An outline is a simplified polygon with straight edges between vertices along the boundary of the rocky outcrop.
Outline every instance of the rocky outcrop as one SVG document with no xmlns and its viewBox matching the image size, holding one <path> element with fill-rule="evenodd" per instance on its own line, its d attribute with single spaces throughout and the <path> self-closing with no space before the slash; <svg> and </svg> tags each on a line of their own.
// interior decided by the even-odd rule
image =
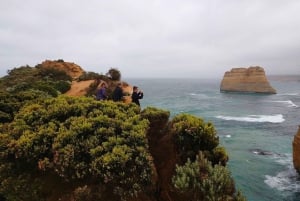
<svg viewBox="0 0 300 201">
<path fill-rule="evenodd" d="M 299 126 L 297 134 L 294 136 L 293 145 L 293 161 L 294 167 L 300 175 L 300 126 Z"/>
<path fill-rule="evenodd" d="M 255 93 L 259 93 L 276 94 L 276 90 L 270 85 L 265 74 L 265 72 L 263 68 L 258 66 L 254 67 L 244 68 L 234 68 L 230 70 L 232 71 L 227 71 L 224 75 L 223 79 L 221 83 L 220 90 L 222 92 L 238 92 Z"/>
<path fill-rule="evenodd" d="M 39 63 L 39 67 L 44 68 L 53 68 L 59 70 L 64 71 L 70 76 L 73 78 L 77 78 L 85 72 L 80 66 L 74 63 L 69 62 L 65 62 L 62 60 L 50 61 L 52 60 L 46 60 L 40 64 Z"/>
</svg>

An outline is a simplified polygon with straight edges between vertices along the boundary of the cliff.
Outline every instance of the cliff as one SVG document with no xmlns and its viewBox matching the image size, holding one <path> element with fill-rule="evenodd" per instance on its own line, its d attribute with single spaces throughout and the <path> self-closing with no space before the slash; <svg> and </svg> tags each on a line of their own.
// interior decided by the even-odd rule
<svg viewBox="0 0 300 201">
<path fill-rule="evenodd" d="M 294 136 L 293 145 L 293 161 L 294 167 L 300 175 L 300 126 L 299 126 L 297 134 Z"/>
<path fill-rule="evenodd" d="M 234 68 L 229 71 L 225 72 L 223 79 L 221 83 L 220 90 L 222 92 L 240 92 L 255 93 L 259 93 L 276 94 L 276 90 L 270 85 L 265 74 L 265 72 L 263 68 L 258 66 L 257 67 L 241 68 Z"/>
<path fill-rule="evenodd" d="M 81 200 L 90 201 L 94 200 L 129 201 L 162 201 L 205 200 L 208 196 L 213 200 L 231 200 L 238 201 L 245 200 L 241 194 L 237 192 L 232 178 L 226 166 L 228 158 L 225 148 L 219 145 L 219 139 L 212 123 L 206 123 L 203 119 L 187 114 L 180 114 L 170 118 L 170 112 L 156 108 L 148 107 L 142 110 L 134 104 L 124 104 L 111 101 L 97 101 L 91 97 L 84 97 L 90 88 L 96 89 L 100 82 L 107 82 L 108 90 L 113 89 L 118 81 L 96 74 L 86 74 L 77 79 L 81 82 L 73 81 L 71 89 L 72 94 L 63 95 L 71 85 L 69 76 L 62 76 L 60 71 L 50 70 L 44 71 L 40 64 L 36 67 L 27 66 L 14 69 L 0 82 L 0 89 L 2 84 L 4 89 L 11 88 L 0 93 L 0 97 L 3 102 L 0 108 L 0 160 L 2 165 L 0 169 L 0 200 L 18 200 L 29 201 L 40 200 L 53 201 L 57 200 L 70 201 Z M 122 82 L 123 90 L 128 93 L 133 90 L 129 84 Z M 22 77 L 22 88 L 17 85 Z M 72 97 L 83 93 L 82 97 Z M 61 63 L 66 63 L 62 61 L 55 61 Z"/>
</svg>

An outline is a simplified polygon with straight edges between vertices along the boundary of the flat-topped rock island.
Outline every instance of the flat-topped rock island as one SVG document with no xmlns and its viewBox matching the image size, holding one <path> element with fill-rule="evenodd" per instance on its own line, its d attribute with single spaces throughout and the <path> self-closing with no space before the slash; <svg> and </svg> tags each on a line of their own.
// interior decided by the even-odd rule
<svg viewBox="0 0 300 201">
<path fill-rule="evenodd" d="M 263 68 L 258 66 L 254 66 L 256 67 L 242 68 L 233 68 L 229 71 L 225 72 L 223 79 L 220 86 L 220 91 L 223 92 L 232 92 L 253 93 L 275 94 L 276 94 L 276 90 L 271 86 L 266 76 L 265 72 Z"/>
</svg>

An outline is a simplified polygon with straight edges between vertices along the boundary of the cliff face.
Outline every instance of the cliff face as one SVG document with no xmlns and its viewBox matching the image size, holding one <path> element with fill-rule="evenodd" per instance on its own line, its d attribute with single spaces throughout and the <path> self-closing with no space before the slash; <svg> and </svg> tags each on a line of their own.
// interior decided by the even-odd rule
<svg viewBox="0 0 300 201">
<path fill-rule="evenodd" d="M 62 60 L 53 61 L 49 60 L 46 60 L 40 64 L 40 67 L 45 68 L 53 68 L 59 70 L 65 71 L 67 74 L 73 78 L 76 78 L 83 74 L 84 70 L 78 65 L 74 63 L 69 62 L 65 62 Z"/>
<path fill-rule="evenodd" d="M 230 70 L 232 71 L 227 71 L 224 75 L 223 79 L 221 83 L 220 90 L 222 92 L 246 92 L 261 93 L 276 94 L 276 90 L 270 85 L 266 77 L 265 73 L 264 68 L 256 66 L 258 67 L 240 68 L 234 68 Z"/>
<path fill-rule="evenodd" d="M 295 168 L 300 175 L 300 126 L 299 126 L 297 134 L 294 136 L 293 147 L 293 163 Z"/>
</svg>

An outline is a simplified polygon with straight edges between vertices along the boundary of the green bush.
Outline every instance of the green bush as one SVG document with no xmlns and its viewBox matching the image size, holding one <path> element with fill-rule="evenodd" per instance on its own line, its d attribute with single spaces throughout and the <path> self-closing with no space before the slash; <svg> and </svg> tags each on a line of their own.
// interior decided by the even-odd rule
<svg viewBox="0 0 300 201">
<path fill-rule="evenodd" d="M 58 91 L 63 94 L 64 93 L 65 93 L 70 90 L 71 86 L 71 82 L 69 81 L 59 80 L 61 81 L 57 81 L 53 83 L 53 88 L 54 88 Z"/>
<path fill-rule="evenodd" d="M 138 107 L 134 105 L 117 104 L 109 101 L 102 102 L 87 98 L 76 98 L 61 96 L 57 98 L 39 100 L 25 106 L 16 114 L 14 120 L 6 127 L 1 129 L 0 137 L 0 161 L 1 165 L 0 174 L 0 192 L 9 200 L 33 200 L 26 197 L 27 191 L 10 188 L 20 176 L 26 184 L 31 182 L 25 178 L 35 179 L 41 182 L 36 190 L 37 199 L 44 200 L 50 194 L 56 192 L 50 192 L 45 175 L 50 175 L 58 181 L 57 186 L 62 186 L 66 185 L 73 186 L 73 190 L 77 192 L 83 181 L 86 185 L 113 186 L 112 192 L 121 197 L 133 196 L 141 192 L 151 184 L 152 168 L 146 135 L 149 124 L 147 120 L 141 120 Z"/>
<path fill-rule="evenodd" d="M 121 73 L 118 69 L 114 68 L 110 68 L 108 72 L 105 74 L 112 79 L 110 80 L 116 81 L 120 81 L 121 79 Z"/>
<path fill-rule="evenodd" d="M 210 161 L 205 158 L 203 153 L 200 152 L 197 156 L 195 161 L 193 163 L 189 158 L 184 165 L 180 166 L 177 164 L 175 174 L 172 179 L 173 185 L 179 194 L 184 196 L 186 200 L 203 201 L 233 200 L 246 200 L 243 195 L 239 192 L 235 195 L 235 190 L 234 183 L 229 170 L 225 166 L 217 165 L 213 166 Z"/>
<path fill-rule="evenodd" d="M 55 89 L 53 84 L 45 82 L 37 82 L 32 86 L 30 88 L 42 91 L 47 93 L 51 96 L 53 97 L 57 97 L 59 93 L 58 94 L 58 90 Z"/>
<path fill-rule="evenodd" d="M 109 78 L 107 76 L 103 75 L 93 72 L 84 72 L 83 74 L 78 77 L 78 81 L 93 80 L 102 80 L 107 81 Z"/>
<path fill-rule="evenodd" d="M 175 140 L 183 162 L 190 158 L 194 160 L 199 151 L 206 151 L 210 152 L 218 146 L 219 142 L 218 135 L 217 137 L 216 132 L 212 123 L 206 123 L 200 118 L 187 114 L 180 114 L 175 116 L 170 123 L 170 127 L 171 131 L 175 138 Z"/>
<path fill-rule="evenodd" d="M 152 124 L 152 122 L 154 123 L 161 122 L 165 122 L 169 120 L 170 112 L 165 110 L 160 109 L 152 107 L 146 107 L 141 113 L 141 117 L 145 119 L 148 119 Z"/>
<path fill-rule="evenodd" d="M 38 69 L 39 69 L 38 75 L 42 78 L 46 80 L 47 81 L 51 80 L 52 81 L 60 81 L 58 80 L 71 81 L 72 79 L 72 77 L 68 75 L 65 71 L 53 68 L 48 67 L 46 68 L 40 68 L 38 64 L 36 67 Z"/>
<path fill-rule="evenodd" d="M 14 116 L 19 110 L 21 107 L 29 102 L 42 98 L 47 98 L 51 97 L 47 92 L 43 92 L 38 90 L 34 90 L 30 89 L 31 90 L 22 91 L 14 93 L 2 92 L 0 92 L 0 100 L 1 98 L 0 107 L 0 112 L 1 114 L 0 123 L 4 123 L 9 122 L 13 120 Z"/>
<path fill-rule="evenodd" d="M 219 146 L 215 148 L 214 148 L 212 152 L 210 159 L 209 157 L 210 161 L 214 164 L 218 164 L 219 163 L 224 166 L 225 166 L 229 159 L 228 155 L 225 148 L 223 147 L 219 147 Z"/>
</svg>

